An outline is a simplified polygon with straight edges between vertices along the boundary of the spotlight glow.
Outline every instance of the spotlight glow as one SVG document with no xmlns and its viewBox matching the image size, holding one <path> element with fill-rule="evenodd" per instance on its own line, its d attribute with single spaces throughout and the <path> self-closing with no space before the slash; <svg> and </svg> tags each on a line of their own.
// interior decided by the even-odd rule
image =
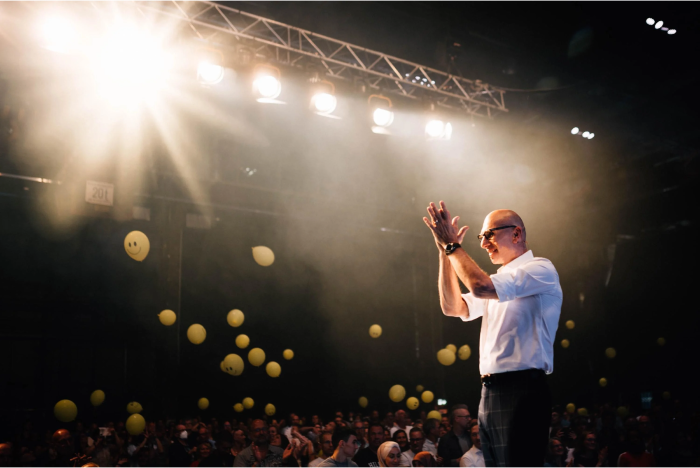
<svg viewBox="0 0 700 468">
<path fill-rule="evenodd" d="M 663 25 L 663 21 L 658 21 L 655 25 L 655 29 L 660 29 Z"/>
<path fill-rule="evenodd" d="M 431 139 L 437 139 L 448 140 L 451 138 L 452 130 L 452 126 L 450 122 L 446 123 L 440 120 L 435 119 L 430 121 L 426 124 L 425 131 L 426 135 Z"/>
<path fill-rule="evenodd" d="M 584 131 L 586 132 L 583 132 L 582 137 L 587 138 L 588 138 L 590 134 L 588 131 Z"/>
<path fill-rule="evenodd" d="M 260 75 L 254 82 L 254 89 L 259 93 L 262 98 L 267 99 L 275 99 L 280 95 L 281 91 L 281 84 L 279 80 L 275 77 L 271 75 Z"/>
<path fill-rule="evenodd" d="M 578 127 L 574 127 L 571 131 L 572 132 L 570 133 L 575 135 L 579 133 L 579 131 L 580 131 Z"/>
<path fill-rule="evenodd" d="M 646 24 L 650 25 L 654 25 L 655 24 L 655 20 L 652 18 L 647 18 L 646 23 Z"/>
<path fill-rule="evenodd" d="M 63 18 L 48 18 L 41 25 L 41 44 L 43 48 L 56 52 L 63 53 L 67 53 L 72 51 L 76 48 L 78 36 L 75 27 L 67 20 Z"/>
<path fill-rule="evenodd" d="M 590 139 L 594 138 L 595 134 L 594 133 L 590 133 L 588 137 L 588 139 Z"/>
<path fill-rule="evenodd" d="M 167 79 L 172 65 L 171 57 L 162 50 L 153 38 L 132 26 L 124 26 L 111 31 L 95 49 L 93 57 L 94 69 L 100 88 L 100 93 L 114 103 L 119 104 L 126 102 L 153 98 L 155 94 Z"/>
<path fill-rule="evenodd" d="M 669 35 L 673 35 L 676 34 L 677 31 L 674 29 L 670 29 L 668 32 Z"/>
<path fill-rule="evenodd" d="M 337 99 L 334 95 L 327 93 L 319 93 L 314 95 L 312 99 L 314 107 L 318 113 L 324 114 L 328 114 L 332 113 L 335 109 L 337 105 Z"/>
<path fill-rule="evenodd" d="M 378 108 L 373 111 L 373 120 L 376 125 L 382 127 L 386 127 L 390 126 L 393 122 L 394 117 L 394 113 L 386 109 Z"/>
<path fill-rule="evenodd" d="M 199 63 L 198 67 L 197 76 L 200 83 L 207 85 L 212 85 L 221 82 L 224 76 L 224 67 L 204 61 Z"/>
</svg>

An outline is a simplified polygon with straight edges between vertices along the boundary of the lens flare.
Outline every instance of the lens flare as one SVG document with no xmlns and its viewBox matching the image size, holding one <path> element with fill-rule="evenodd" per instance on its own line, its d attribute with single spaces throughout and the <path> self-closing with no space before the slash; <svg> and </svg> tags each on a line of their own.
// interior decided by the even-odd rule
<svg viewBox="0 0 700 468">
<path fill-rule="evenodd" d="M 579 131 L 580 131 L 578 127 L 574 127 L 571 131 L 571 134 L 575 135 L 579 133 Z"/>
</svg>

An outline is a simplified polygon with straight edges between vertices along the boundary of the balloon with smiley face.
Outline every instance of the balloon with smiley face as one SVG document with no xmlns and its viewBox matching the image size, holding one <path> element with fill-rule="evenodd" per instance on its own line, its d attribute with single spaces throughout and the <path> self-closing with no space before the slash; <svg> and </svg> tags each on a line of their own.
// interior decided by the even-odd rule
<svg viewBox="0 0 700 468">
<path fill-rule="evenodd" d="M 370 327 L 369 332 L 370 336 L 373 338 L 378 338 L 382 333 L 382 329 L 380 325 L 376 324 L 375 324 Z"/>
<path fill-rule="evenodd" d="M 414 397 L 409 397 L 411 398 L 408 398 L 406 403 L 407 407 L 411 410 L 413 410 L 417 409 L 419 405 L 419 401 L 418 399 Z"/>
<path fill-rule="evenodd" d="M 150 243 L 148 237 L 143 233 L 139 231 L 132 231 L 124 238 L 124 247 L 128 255 L 135 260 L 140 262 L 144 260 L 148 254 L 150 249 Z"/>
<path fill-rule="evenodd" d="M 133 401 L 127 404 L 127 412 L 130 414 L 137 414 L 144 410 L 143 409 L 139 402 L 135 402 L 137 401 Z"/>
</svg>

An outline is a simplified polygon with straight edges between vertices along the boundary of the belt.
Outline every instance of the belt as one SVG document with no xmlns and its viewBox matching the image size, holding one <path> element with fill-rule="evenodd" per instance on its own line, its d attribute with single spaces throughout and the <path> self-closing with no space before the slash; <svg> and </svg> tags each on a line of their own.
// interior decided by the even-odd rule
<svg viewBox="0 0 700 468">
<path fill-rule="evenodd" d="M 545 375 L 545 371 L 540 369 L 527 369 L 525 370 L 491 374 L 481 375 L 481 381 L 482 385 L 488 387 L 495 384 L 503 384 L 522 381 L 532 380 L 546 376 Z"/>
</svg>

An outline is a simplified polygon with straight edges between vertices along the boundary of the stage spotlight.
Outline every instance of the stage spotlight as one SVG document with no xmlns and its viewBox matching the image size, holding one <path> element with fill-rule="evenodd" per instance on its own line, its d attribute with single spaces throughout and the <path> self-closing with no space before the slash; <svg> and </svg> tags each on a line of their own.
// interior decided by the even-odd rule
<svg viewBox="0 0 700 468">
<path fill-rule="evenodd" d="M 590 139 L 594 138 L 595 134 L 593 133 L 589 133 L 588 139 Z"/>
<path fill-rule="evenodd" d="M 663 25 L 663 21 L 658 21 L 655 25 L 655 29 L 660 29 Z"/>
<path fill-rule="evenodd" d="M 321 80 L 314 85 L 313 89 L 314 93 L 311 99 L 310 106 L 313 111 L 319 115 L 330 117 L 332 117 L 330 114 L 336 109 L 337 103 L 337 99 L 335 95 L 335 87 L 333 83 L 325 80 Z"/>
<path fill-rule="evenodd" d="M 582 137 L 587 138 L 588 138 L 590 133 L 587 131 L 586 131 L 582 133 Z"/>
<path fill-rule="evenodd" d="M 200 84 L 207 86 L 217 84 L 223 80 L 225 71 L 223 64 L 223 55 L 221 51 L 209 48 L 200 50 L 199 55 L 199 63 L 197 69 L 197 79 Z"/>
<path fill-rule="evenodd" d="M 436 119 L 431 119 L 433 120 L 428 121 L 425 127 L 425 132 L 428 139 L 435 140 L 450 140 L 452 132 L 452 127 L 451 123 Z"/>
<path fill-rule="evenodd" d="M 111 31 L 94 50 L 93 63 L 101 94 L 116 104 L 121 104 L 125 102 L 152 98 L 155 92 L 166 80 L 172 64 L 171 57 L 162 50 L 157 42 L 151 37 L 133 26 L 123 26 Z"/>
<path fill-rule="evenodd" d="M 224 67 L 210 63 L 206 61 L 203 61 L 199 63 L 197 71 L 197 77 L 199 82 L 204 85 L 213 85 L 221 82 L 224 76 Z"/>
<path fill-rule="evenodd" d="M 78 35 L 74 26 L 71 22 L 64 18 L 57 17 L 45 19 L 41 25 L 41 46 L 48 50 L 61 53 L 67 53 L 72 51 L 76 48 Z"/>
<path fill-rule="evenodd" d="M 392 110 L 392 103 L 390 99 L 384 96 L 374 94 L 369 96 L 368 102 L 372 116 L 373 125 L 372 130 L 374 133 L 389 134 L 387 128 L 393 123 L 394 117 L 394 113 Z"/>
<path fill-rule="evenodd" d="M 571 134 L 575 135 L 579 133 L 579 131 L 580 131 L 578 127 L 574 127 L 571 131 Z"/>
<path fill-rule="evenodd" d="M 647 18 L 646 23 L 646 24 L 650 25 L 654 25 L 655 24 L 655 20 L 652 18 Z"/>
<path fill-rule="evenodd" d="M 676 34 L 677 31 L 674 29 L 670 29 L 668 32 L 669 35 L 673 35 Z"/>
<path fill-rule="evenodd" d="M 280 95 L 281 91 L 280 72 L 278 68 L 266 65 L 257 65 L 254 71 L 253 91 L 258 95 L 257 102 L 273 102 Z"/>
</svg>

